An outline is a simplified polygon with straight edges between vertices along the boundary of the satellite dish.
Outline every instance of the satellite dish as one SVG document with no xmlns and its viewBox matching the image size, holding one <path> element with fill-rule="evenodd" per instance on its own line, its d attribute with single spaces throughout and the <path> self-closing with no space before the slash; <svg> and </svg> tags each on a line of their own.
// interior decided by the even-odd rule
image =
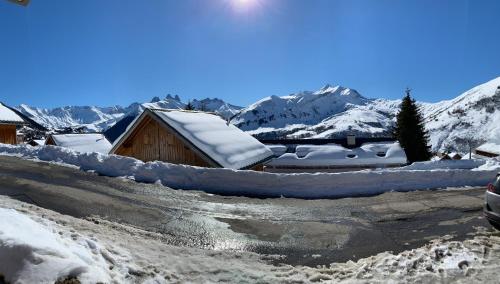
<svg viewBox="0 0 500 284">
<path fill-rule="evenodd" d="M 30 0 L 7 0 L 10 2 L 24 6 L 27 6 L 30 2 Z"/>
</svg>

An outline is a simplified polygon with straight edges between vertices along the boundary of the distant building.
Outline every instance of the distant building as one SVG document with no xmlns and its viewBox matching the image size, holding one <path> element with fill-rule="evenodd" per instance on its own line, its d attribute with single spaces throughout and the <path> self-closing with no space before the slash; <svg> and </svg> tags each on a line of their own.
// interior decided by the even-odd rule
<svg viewBox="0 0 500 284">
<path fill-rule="evenodd" d="M 75 151 L 82 152 L 96 152 L 106 154 L 109 152 L 112 146 L 103 134 L 97 133 L 87 133 L 85 134 L 52 134 L 45 140 L 45 145 L 51 145 L 63 147 L 71 149 Z"/>
<path fill-rule="evenodd" d="M 440 152 L 436 154 L 439 158 L 439 160 L 460 160 L 462 159 L 462 155 L 456 152 L 446 153 L 442 153 Z"/>
<path fill-rule="evenodd" d="M 240 169 L 263 170 L 263 163 L 273 158 L 273 152 L 253 137 L 227 122 L 217 115 L 205 112 L 159 109 L 152 109 L 148 108 L 129 125 L 127 129 L 114 143 L 110 153 L 126 156 L 134 157 L 143 161 L 163 161 L 176 164 L 183 164 L 195 166 Z"/>
<path fill-rule="evenodd" d="M 295 171 L 299 172 L 306 171 L 347 171 L 365 169 L 395 167 L 403 166 L 407 164 L 407 158 L 405 152 L 400 146 L 398 142 L 380 142 L 376 143 L 366 143 L 354 148 L 347 148 L 341 145 L 336 144 L 318 145 L 299 145 L 295 147 L 295 151 L 291 153 L 285 153 L 266 164 L 266 171 L 275 172 L 291 172 Z"/>
<path fill-rule="evenodd" d="M 474 152 L 475 152 L 476 155 L 484 157 L 496 157 L 500 156 L 500 143 L 488 142 L 490 143 L 486 143 L 476 148 Z"/>
<path fill-rule="evenodd" d="M 16 130 L 18 126 L 24 125 L 25 121 L 18 115 L 8 107 L 1 103 L 0 104 L 0 143 L 9 144 L 17 144 L 18 142 Z"/>
<path fill-rule="evenodd" d="M 32 139 L 27 142 L 27 144 L 28 144 L 32 146 L 40 146 L 45 145 L 45 141 L 47 140 L 41 139 Z"/>
</svg>

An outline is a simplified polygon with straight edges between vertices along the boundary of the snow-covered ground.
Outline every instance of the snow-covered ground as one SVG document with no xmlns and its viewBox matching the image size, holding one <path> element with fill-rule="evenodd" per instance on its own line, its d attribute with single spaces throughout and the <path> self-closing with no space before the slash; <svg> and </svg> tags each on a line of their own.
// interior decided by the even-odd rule
<svg viewBox="0 0 500 284">
<path fill-rule="evenodd" d="M 215 168 L 205 168 L 172 164 L 157 161 L 145 163 L 133 158 L 114 155 L 107 155 L 96 153 L 80 153 L 64 148 L 52 146 L 44 146 L 34 147 L 27 145 L 0 145 L 0 154 L 60 163 L 75 166 L 83 170 L 96 172 L 103 175 L 114 177 L 127 177 L 140 182 L 159 183 L 176 189 L 195 190 L 201 190 L 212 193 L 235 195 L 311 198 L 340 197 L 378 194 L 389 191 L 405 191 L 468 186 L 483 186 L 493 180 L 500 168 L 500 163 L 498 159 L 482 160 L 464 168 L 442 167 L 436 167 L 434 162 L 423 163 L 418 170 L 401 168 L 334 173 L 318 173 L 282 174 Z"/>
<path fill-rule="evenodd" d="M 0 274 L 9 283 L 53 283 L 57 280 L 77 279 L 84 283 L 217 283 L 221 282 L 242 283 L 309 283 L 322 281 L 329 283 L 429 283 L 435 282 L 494 283 L 498 281 L 497 274 L 500 264 L 500 236 L 479 229 L 477 236 L 463 242 L 447 241 L 446 237 L 434 240 L 423 247 L 396 254 L 386 252 L 353 262 L 339 263 L 315 267 L 280 265 L 272 265 L 271 260 L 276 261 L 280 256 L 266 256 L 253 253 L 221 250 L 206 250 L 174 246 L 162 242 L 162 235 L 92 217 L 85 220 L 75 218 L 0 196 Z"/>
</svg>

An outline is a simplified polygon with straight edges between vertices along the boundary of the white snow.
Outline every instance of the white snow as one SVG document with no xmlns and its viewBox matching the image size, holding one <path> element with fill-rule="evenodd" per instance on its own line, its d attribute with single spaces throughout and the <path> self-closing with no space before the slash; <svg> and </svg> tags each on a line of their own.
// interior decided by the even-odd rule
<svg viewBox="0 0 500 284">
<path fill-rule="evenodd" d="M 461 160 L 439 160 L 424 162 L 416 162 L 410 165 L 400 168 L 406 170 L 426 170 L 447 169 L 472 169 L 477 168 L 484 165 L 486 161 L 475 159 L 470 160 L 466 159 Z"/>
<path fill-rule="evenodd" d="M 211 193 L 275 197 L 319 198 L 367 195 L 377 194 L 389 191 L 406 191 L 469 186 L 484 186 L 494 178 L 500 169 L 500 160 L 496 159 L 481 160 L 484 164 L 471 170 L 467 169 L 451 169 L 411 170 L 400 168 L 366 171 L 334 173 L 318 173 L 282 174 L 215 168 L 204 168 L 182 165 L 178 165 L 155 161 L 145 163 L 133 158 L 114 155 L 105 155 L 97 153 L 79 153 L 66 148 L 48 146 L 32 147 L 28 145 L 10 145 L 0 144 L 0 154 L 60 163 L 76 166 L 83 170 L 90 170 L 103 175 L 114 177 L 127 177 L 132 178 L 139 182 L 158 183 L 177 189 L 192 190 L 201 190 Z"/>
<path fill-rule="evenodd" d="M 83 220 L 60 214 L 35 206 L 16 201 L 4 196 L 0 196 L 0 250 L 0 274 L 4 276 L 7 283 L 53 283 L 57 280 L 76 278 L 83 284 L 108 283 L 217 283 L 225 282 L 242 283 L 278 283 L 307 282 L 308 274 L 288 265 L 276 266 L 267 262 L 275 257 L 270 256 L 264 257 L 255 253 L 207 250 L 169 245 L 163 241 L 166 236 L 99 219 Z"/>
<path fill-rule="evenodd" d="M 108 107 L 86 106 L 72 106 L 58 107 L 51 109 L 46 109 L 33 107 L 23 104 L 17 107 L 17 110 L 39 123 L 50 129 L 56 129 L 70 127 L 84 127 L 87 131 L 100 132 L 106 130 L 122 118 L 128 116 L 137 116 L 146 108 L 155 108 L 184 109 L 186 104 L 182 102 L 178 96 L 168 95 L 162 99 L 155 97 L 151 102 L 141 103 L 133 103 L 126 107 L 116 106 Z M 212 99 L 195 100 L 191 103 L 198 108 L 203 108 L 207 111 L 215 112 L 226 118 L 230 117 L 239 111 L 242 107 L 234 106 L 216 98 Z"/>
<path fill-rule="evenodd" d="M 59 279 L 75 278 L 84 283 L 219 283 L 223 282 L 242 283 L 308 283 L 312 282 L 345 283 L 497 283 L 500 264 L 500 237 L 496 234 L 479 230 L 474 238 L 463 241 L 450 241 L 448 236 L 432 240 L 425 246 L 396 254 L 385 252 L 359 260 L 314 267 L 282 265 L 273 265 L 269 262 L 278 258 L 271 256 L 262 256 L 254 253 L 223 250 L 206 250 L 168 245 L 162 240 L 165 236 L 97 218 L 82 220 L 14 200 L 0 195 L 0 273 L 9 283 L 53 283 Z"/>
<path fill-rule="evenodd" d="M 274 154 L 277 157 L 282 155 L 286 153 L 287 149 L 288 148 L 284 145 L 266 145 Z"/>
<path fill-rule="evenodd" d="M 22 118 L 13 111 L 1 103 L 0 104 L 0 122 L 8 122 L 23 123 L 24 121 Z"/>
<path fill-rule="evenodd" d="M 103 257 L 99 254 L 97 245 L 91 240 L 76 240 L 59 235 L 53 225 L 49 222 L 42 224 L 35 221 L 13 209 L 0 208 L 0 272 L 8 283 L 53 283 L 61 278 L 76 277 L 85 283 L 110 282 L 108 270 L 108 265 Z"/>
<path fill-rule="evenodd" d="M 106 138 L 103 134 L 92 133 L 94 134 L 55 134 L 51 135 L 52 138 L 57 146 L 68 148 L 78 152 L 96 152 L 106 154 L 111 150 L 112 145 Z"/>
<path fill-rule="evenodd" d="M 360 148 L 349 149 L 339 145 L 302 145 L 296 147 L 296 153 L 288 153 L 277 158 L 268 163 L 269 166 L 280 167 L 280 166 L 295 167 L 346 167 L 350 166 L 365 167 L 377 167 L 400 166 L 407 163 L 406 155 L 404 151 L 396 141 L 392 143 L 371 143 L 363 144 Z"/>
<path fill-rule="evenodd" d="M 496 143 L 491 142 L 483 144 L 482 145 L 476 148 L 476 150 L 477 150 L 494 154 L 500 155 L 500 143 Z"/>
<path fill-rule="evenodd" d="M 162 120 L 209 157 L 218 163 L 221 167 L 233 169 L 241 169 L 256 164 L 273 156 L 273 153 L 264 145 L 250 135 L 242 131 L 233 125 L 229 124 L 219 116 L 211 113 L 170 110 L 152 109 L 148 109 L 152 115 L 155 115 Z M 115 141 L 114 148 L 131 130 L 133 125 L 137 123 L 142 117 L 138 117 L 121 137 Z"/>
<path fill-rule="evenodd" d="M 33 140 L 36 144 L 42 146 L 40 145 L 45 145 L 45 140 L 41 139 L 37 139 Z"/>
</svg>

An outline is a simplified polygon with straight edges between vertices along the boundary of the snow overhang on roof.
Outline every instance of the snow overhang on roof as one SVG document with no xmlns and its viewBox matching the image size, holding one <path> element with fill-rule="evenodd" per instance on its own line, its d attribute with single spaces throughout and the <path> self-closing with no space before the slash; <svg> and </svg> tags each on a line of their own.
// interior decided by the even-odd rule
<svg viewBox="0 0 500 284">
<path fill-rule="evenodd" d="M 126 131 L 116 140 L 111 151 L 112 154 L 118 147 L 122 143 L 126 140 L 129 135 L 145 116 L 151 115 L 166 126 L 174 130 L 181 139 L 185 141 L 198 152 L 205 156 L 216 166 L 233 169 L 246 169 L 258 164 L 265 162 L 273 157 L 273 152 L 256 139 L 233 125 L 228 123 L 216 114 L 203 112 L 178 110 L 156 109 L 148 109 L 130 124 Z"/>
<path fill-rule="evenodd" d="M 0 124 L 17 124 L 15 125 L 25 124 L 25 121 L 18 115 L 8 107 L 1 103 L 0 104 Z"/>
</svg>

